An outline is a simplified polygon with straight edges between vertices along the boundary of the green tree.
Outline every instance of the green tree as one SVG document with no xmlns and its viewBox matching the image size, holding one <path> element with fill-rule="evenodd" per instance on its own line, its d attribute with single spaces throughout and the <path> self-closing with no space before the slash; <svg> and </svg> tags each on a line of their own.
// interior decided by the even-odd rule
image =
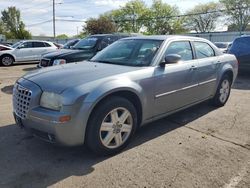
<svg viewBox="0 0 250 188">
<path fill-rule="evenodd" d="M 186 27 L 191 30 L 195 30 L 197 32 L 210 32 L 214 30 L 216 26 L 217 19 L 221 16 L 221 12 L 219 11 L 220 7 L 221 6 L 217 3 L 211 2 L 210 3 L 202 4 L 200 4 L 195 7 L 186 13 L 191 15 L 187 17 L 186 22 Z M 208 13 L 206 14 L 199 14 L 201 13 Z"/>
<path fill-rule="evenodd" d="M 143 17 L 144 17 L 147 10 L 147 8 L 145 4 L 142 0 L 132 0 L 134 1 L 129 1 L 125 6 L 119 9 L 115 10 L 112 11 L 106 14 L 105 15 L 111 18 L 116 24 L 119 32 L 132 32 L 137 33 L 143 28 L 144 24 L 144 22 Z"/>
<path fill-rule="evenodd" d="M 83 28 L 83 31 L 88 34 L 97 34 L 112 33 L 117 31 L 116 28 L 115 24 L 109 19 L 107 17 L 101 16 L 97 19 L 93 18 L 91 18 L 88 20 L 87 20 L 86 24 Z"/>
<path fill-rule="evenodd" d="M 4 26 L 2 20 L 0 18 L 0 34 L 4 34 Z"/>
<path fill-rule="evenodd" d="M 250 0 L 220 0 L 220 1 L 225 7 L 227 11 L 227 15 L 229 15 L 229 21 L 230 23 L 235 25 L 238 31 L 245 31 L 247 27 L 250 22 Z"/>
<path fill-rule="evenodd" d="M 68 39 L 69 37 L 65 34 L 60 34 L 62 35 L 57 35 L 56 38 L 59 39 Z"/>
<path fill-rule="evenodd" d="M 183 19 L 177 17 L 180 13 L 179 9 L 175 6 L 171 6 L 167 3 L 163 3 L 162 0 L 153 0 L 153 3 L 150 9 L 148 9 L 144 16 L 144 25 L 146 26 L 148 35 L 149 34 L 175 34 L 184 32 L 183 23 Z"/>
<path fill-rule="evenodd" d="M 21 19 L 21 15 L 19 10 L 14 7 L 8 7 L 8 9 L 3 11 L 2 12 L 2 17 L 1 17 L 4 27 L 6 37 L 10 39 L 29 39 L 31 38 L 31 34 L 29 31 L 25 30 L 25 25 Z"/>
</svg>

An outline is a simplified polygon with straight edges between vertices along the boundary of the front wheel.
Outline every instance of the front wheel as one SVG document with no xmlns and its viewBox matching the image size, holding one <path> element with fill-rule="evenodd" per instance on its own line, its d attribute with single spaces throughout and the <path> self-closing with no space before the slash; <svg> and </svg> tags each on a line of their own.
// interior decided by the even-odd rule
<svg viewBox="0 0 250 188">
<path fill-rule="evenodd" d="M 117 153 L 121 151 L 125 147 L 126 147 L 130 140 L 136 129 L 137 123 L 137 113 L 135 108 L 133 104 L 125 98 L 115 96 L 111 97 L 104 101 L 99 105 L 97 107 L 92 114 L 89 121 L 86 134 L 86 139 L 87 145 L 91 150 L 100 155 L 108 155 Z"/>
<path fill-rule="evenodd" d="M 219 84 L 215 95 L 213 99 L 212 100 L 213 105 L 216 106 L 220 107 L 225 105 L 230 95 L 231 87 L 232 82 L 229 76 L 227 74 L 223 76 Z"/>
<path fill-rule="evenodd" d="M 11 66 L 13 64 L 14 60 L 10 55 L 3 55 L 1 58 L 1 64 L 4 66 Z"/>
</svg>

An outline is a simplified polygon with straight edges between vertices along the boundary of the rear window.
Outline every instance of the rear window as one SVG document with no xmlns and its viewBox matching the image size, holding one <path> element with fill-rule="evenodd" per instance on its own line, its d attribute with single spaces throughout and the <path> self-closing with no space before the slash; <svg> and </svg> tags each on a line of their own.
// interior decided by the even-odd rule
<svg viewBox="0 0 250 188">
<path fill-rule="evenodd" d="M 50 47 L 52 46 L 48 43 L 44 42 L 45 47 Z"/>
<path fill-rule="evenodd" d="M 45 47 L 44 43 L 42 42 L 33 42 L 33 46 L 34 48 L 38 48 Z"/>
<path fill-rule="evenodd" d="M 212 47 L 208 44 L 204 42 L 200 42 L 196 41 L 198 42 L 194 42 L 195 52 L 196 50 L 196 55 L 198 59 L 206 58 L 215 56 L 215 53 Z"/>
</svg>

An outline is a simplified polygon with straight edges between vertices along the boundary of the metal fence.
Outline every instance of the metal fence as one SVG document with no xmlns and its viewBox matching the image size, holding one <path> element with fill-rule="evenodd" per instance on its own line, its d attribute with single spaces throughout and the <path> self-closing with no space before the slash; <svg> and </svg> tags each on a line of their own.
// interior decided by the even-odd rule
<svg viewBox="0 0 250 188">
<path fill-rule="evenodd" d="M 211 41 L 212 42 L 231 42 L 236 38 L 240 36 L 244 35 L 250 35 L 250 31 L 246 32 L 242 32 L 242 34 L 240 35 L 240 32 L 221 32 L 205 33 L 190 33 L 185 35 L 199 37 L 207 39 Z"/>
<path fill-rule="evenodd" d="M 240 36 L 240 32 L 213 32 L 209 33 L 191 33 L 185 34 L 183 35 L 199 37 L 207 39 L 211 41 L 212 42 L 231 42 L 236 38 Z M 36 36 L 31 39 L 38 40 L 42 40 L 55 42 L 60 44 L 64 44 L 68 41 L 73 39 L 55 39 L 54 41 L 53 37 L 40 36 Z M 21 40 L 13 39 L 12 40 L 8 40 L 5 42 L 14 43 L 19 41 Z M 246 32 L 242 32 L 242 35 L 250 35 L 250 31 Z"/>
</svg>

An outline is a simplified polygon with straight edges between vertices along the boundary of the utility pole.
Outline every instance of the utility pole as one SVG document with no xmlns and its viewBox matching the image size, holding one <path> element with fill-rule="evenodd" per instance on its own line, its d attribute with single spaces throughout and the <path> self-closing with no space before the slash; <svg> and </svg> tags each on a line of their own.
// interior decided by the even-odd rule
<svg viewBox="0 0 250 188">
<path fill-rule="evenodd" d="M 55 25 L 55 0 L 53 0 L 53 33 L 54 41 L 56 38 Z"/>
</svg>

